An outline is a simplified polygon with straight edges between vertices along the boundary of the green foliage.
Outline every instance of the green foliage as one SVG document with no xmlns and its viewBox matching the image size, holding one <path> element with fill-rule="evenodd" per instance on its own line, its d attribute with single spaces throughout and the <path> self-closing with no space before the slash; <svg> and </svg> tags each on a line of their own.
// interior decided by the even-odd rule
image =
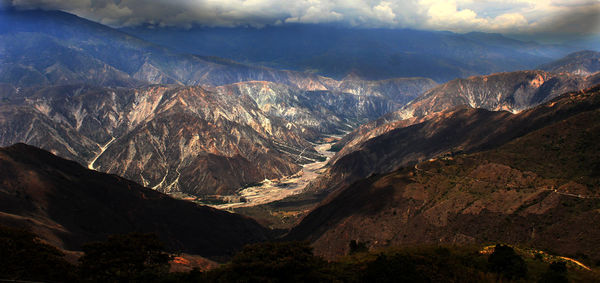
<svg viewBox="0 0 600 283">
<path fill-rule="evenodd" d="M 147 234 L 133 233 L 131 234 L 110 236 L 106 242 L 97 242 L 84 245 L 83 250 L 85 254 L 80 259 L 80 271 L 81 277 L 85 280 L 93 282 L 145 282 L 156 281 L 161 277 L 168 273 L 170 256 L 163 251 L 163 245 L 155 234 Z"/>
<path fill-rule="evenodd" d="M 64 259 L 64 254 L 56 248 L 44 243 L 40 242 L 36 235 L 26 231 L 0 226 L 0 280 L 25 280 L 48 281 L 73 281 L 75 277 L 75 268 Z"/>
<path fill-rule="evenodd" d="M 311 247 L 305 242 L 288 242 L 274 243 L 270 242 L 246 246 L 239 254 L 237 254 L 230 263 L 208 273 L 207 280 L 213 282 L 322 282 L 326 281 L 330 278 L 326 272 L 326 262 L 320 258 L 313 255 Z"/>
<path fill-rule="evenodd" d="M 495 248 L 493 253 L 488 257 L 489 269 L 500 274 L 504 277 L 508 279 L 514 279 L 525 278 L 527 274 L 527 266 L 524 260 L 515 252 L 513 248 L 508 246 L 498 244 Z"/>
</svg>

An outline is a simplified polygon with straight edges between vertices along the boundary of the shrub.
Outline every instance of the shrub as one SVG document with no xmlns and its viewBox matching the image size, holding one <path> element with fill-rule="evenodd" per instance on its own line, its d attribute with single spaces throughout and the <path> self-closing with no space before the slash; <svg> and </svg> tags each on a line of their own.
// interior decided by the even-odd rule
<svg viewBox="0 0 600 283">
<path fill-rule="evenodd" d="M 155 234 L 150 234 L 130 233 L 132 234 L 110 236 L 106 242 L 98 242 L 86 244 L 83 248 L 84 254 L 80 259 L 80 274 L 83 279 L 94 282 L 147 282 L 156 281 L 161 277 L 168 273 L 170 256 L 163 251 L 163 245 Z"/>
</svg>

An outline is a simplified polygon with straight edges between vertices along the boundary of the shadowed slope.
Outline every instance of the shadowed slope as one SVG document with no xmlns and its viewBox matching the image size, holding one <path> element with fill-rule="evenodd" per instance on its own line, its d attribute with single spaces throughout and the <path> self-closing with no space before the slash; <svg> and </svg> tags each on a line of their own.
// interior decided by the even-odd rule
<svg viewBox="0 0 600 283">
<path fill-rule="evenodd" d="M 84 242 L 103 239 L 109 234 L 133 232 L 152 232 L 157 234 L 168 246 L 171 251 L 181 251 L 212 257 L 231 255 L 245 244 L 267 239 L 267 232 L 254 221 L 241 216 L 175 199 L 119 177 L 86 169 L 74 162 L 57 157 L 48 152 L 23 144 L 18 144 L 0 149 L 0 183 L 2 187 L 0 191 L 0 222 L 6 225 L 23 227 L 32 230 L 49 242 L 64 249 L 78 250 Z"/>
<path fill-rule="evenodd" d="M 587 92 L 564 95 L 548 103 L 517 115 L 499 113 L 504 119 L 491 120 L 489 116 L 480 116 L 478 122 L 490 129 L 486 146 L 496 145 L 497 149 L 466 155 L 447 155 L 386 174 L 372 176 L 354 183 L 334 193 L 289 233 L 288 238 L 312 240 L 318 253 L 331 257 L 347 252 L 350 239 L 365 242 L 371 247 L 401 244 L 432 243 L 477 243 L 500 242 L 528 245 L 565 254 L 582 253 L 594 259 L 600 259 L 600 250 L 596 244 L 600 239 L 599 223 L 600 193 L 599 159 L 600 129 L 600 89 L 596 88 Z M 494 132 L 506 134 L 494 137 Z"/>
</svg>

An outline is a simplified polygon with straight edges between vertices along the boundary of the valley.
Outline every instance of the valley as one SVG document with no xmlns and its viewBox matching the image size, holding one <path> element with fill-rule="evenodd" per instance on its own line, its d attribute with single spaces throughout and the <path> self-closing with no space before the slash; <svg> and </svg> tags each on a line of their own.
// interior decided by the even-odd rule
<svg viewBox="0 0 600 283">
<path fill-rule="evenodd" d="M 308 184 L 321 175 L 324 171 L 327 164 L 334 153 L 329 150 L 334 143 L 341 137 L 337 136 L 330 142 L 315 145 L 315 150 L 325 159 L 322 161 L 317 161 L 312 163 L 302 164 L 302 170 L 290 176 L 285 176 L 275 180 L 264 180 L 256 185 L 241 189 L 234 195 L 222 196 L 212 196 L 208 200 L 219 200 L 227 203 L 221 204 L 215 204 L 205 203 L 203 199 L 199 198 L 184 198 L 200 204 L 206 204 L 215 208 L 229 210 L 242 207 L 256 206 L 281 200 L 287 197 L 296 195 L 304 191 Z"/>
<path fill-rule="evenodd" d="M 18 1 L 0 4 L 0 281 L 59 282 L 417 282 L 600 282 L 600 49 L 586 50 L 567 40 L 554 43 L 519 40 L 498 31 L 515 22 L 546 27 L 547 21 L 531 21 L 532 14 L 487 14 L 465 29 L 445 30 L 496 2 L 444 7 L 425 7 L 412 21 L 423 21 L 416 29 L 384 19 L 411 16 L 397 1 L 365 2 L 360 12 L 368 16 L 353 19 L 348 5 L 328 14 L 324 23 L 313 6 L 310 15 L 295 15 L 308 3 L 294 5 L 294 14 L 278 14 L 276 23 L 262 17 L 273 11 L 245 1 L 241 12 L 225 5 L 209 11 L 211 26 L 199 21 L 193 8 L 173 15 L 181 0 L 117 13 L 103 9 L 120 9 L 134 4 L 127 1 L 73 11 L 32 2 L 26 6 Z M 462 19 L 442 18 L 443 29 L 428 20 L 447 7 Z M 413 1 L 415 5 L 434 5 L 436 1 Z M 158 7 L 157 12 L 136 17 Z"/>
</svg>

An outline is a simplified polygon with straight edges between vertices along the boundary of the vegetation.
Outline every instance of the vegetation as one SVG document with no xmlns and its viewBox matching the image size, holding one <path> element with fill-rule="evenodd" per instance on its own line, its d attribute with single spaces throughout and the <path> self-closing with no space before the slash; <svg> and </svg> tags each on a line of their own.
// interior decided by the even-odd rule
<svg viewBox="0 0 600 283">
<path fill-rule="evenodd" d="M 79 266 L 69 264 L 64 258 L 64 254 L 55 248 L 40 242 L 36 236 L 28 232 L 0 227 L 0 272 L 5 280 L 28 280 L 70 282 L 82 281 L 87 282 L 495 282 L 514 281 L 537 282 L 586 282 L 598 280 L 598 273 L 574 266 L 558 260 L 549 263 L 512 247 L 501 245 L 482 250 L 477 247 L 426 246 L 406 248 L 390 248 L 370 252 L 364 243 L 353 241 L 349 244 L 353 251 L 349 255 L 330 262 L 314 255 L 308 242 L 271 242 L 248 245 L 229 262 L 213 270 L 202 272 L 197 269 L 187 272 L 169 272 L 170 255 L 165 252 L 162 244 L 155 235 L 137 233 L 111 236 L 107 241 L 86 244 L 83 249 L 84 254 L 79 261 Z"/>
<path fill-rule="evenodd" d="M 527 274 L 527 266 L 525 262 L 521 256 L 517 255 L 513 248 L 505 245 L 496 245 L 494 252 L 490 255 L 488 259 L 490 270 L 495 272 L 510 280 L 513 279 L 518 279 L 525 278 Z"/>
<path fill-rule="evenodd" d="M 9 280 L 23 280 L 36 281 L 40 280 L 59 281 L 72 281 L 75 277 L 74 266 L 68 263 L 64 258 L 64 254 L 54 247 L 42 242 L 37 236 L 27 231 L 0 226 L 0 281 Z"/>
<path fill-rule="evenodd" d="M 208 273 L 206 279 L 212 282 L 312 282 L 329 281 L 330 277 L 326 269 L 327 265 L 324 260 L 313 255 L 311 247 L 305 242 L 282 242 L 280 243 L 265 243 L 250 245 L 246 247 L 237 255 L 233 259 L 230 263 Z"/>
<path fill-rule="evenodd" d="M 163 251 L 163 245 L 155 234 L 147 234 L 131 233 L 133 234 L 111 236 L 106 242 L 98 242 L 87 244 L 83 246 L 84 255 L 80 259 L 80 274 L 82 279 L 93 282 L 148 282 L 165 275 L 169 270 L 169 265 L 170 255 Z"/>
</svg>

